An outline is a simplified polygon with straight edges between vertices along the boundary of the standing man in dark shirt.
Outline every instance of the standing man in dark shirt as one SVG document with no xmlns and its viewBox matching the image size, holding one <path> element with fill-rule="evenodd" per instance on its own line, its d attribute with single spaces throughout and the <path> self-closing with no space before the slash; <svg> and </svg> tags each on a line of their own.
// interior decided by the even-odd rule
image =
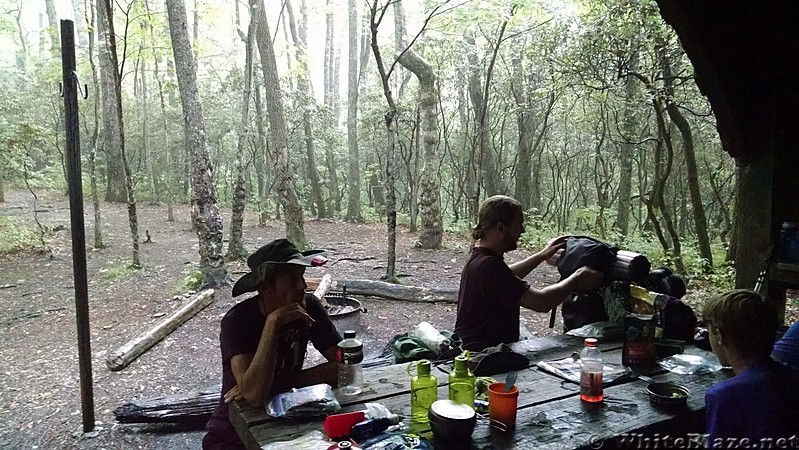
<svg viewBox="0 0 799 450">
<path fill-rule="evenodd" d="M 519 202 L 508 196 L 497 195 L 489 198 L 481 205 L 478 215 L 478 223 L 471 233 L 477 243 L 462 272 L 459 294 L 455 331 L 468 347 L 477 348 L 518 341 L 520 306 L 540 312 L 547 312 L 562 302 L 571 291 L 594 289 L 601 284 L 604 276 L 600 273 L 584 266 L 567 278 L 557 283 L 540 289 L 532 287 L 522 279 L 530 272 L 564 246 L 567 236 L 552 239 L 543 250 L 511 265 L 504 263 L 503 254 L 516 249 L 518 240 L 524 231 L 522 206 Z"/>
<path fill-rule="evenodd" d="M 244 448 L 229 420 L 228 402 L 243 399 L 254 406 L 263 407 L 264 401 L 274 393 L 291 388 L 323 383 L 337 385 L 336 344 L 342 339 L 323 306 L 315 296 L 306 293 L 304 271 L 307 266 L 321 266 L 327 261 L 320 250 L 299 252 L 291 242 L 285 239 L 279 239 L 262 246 L 246 260 L 251 271 L 239 279 L 233 287 L 233 297 L 256 290 L 259 294 L 234 305 L 222 319 L 220 337 L 223 373 L 222 382 L 222 397 L 206 428 L 208 432 L 203 439 L 203 449 L 237 449 Z M 327 362 L 302 371 L 308 340 L 326 358 Z"/>
</svg>

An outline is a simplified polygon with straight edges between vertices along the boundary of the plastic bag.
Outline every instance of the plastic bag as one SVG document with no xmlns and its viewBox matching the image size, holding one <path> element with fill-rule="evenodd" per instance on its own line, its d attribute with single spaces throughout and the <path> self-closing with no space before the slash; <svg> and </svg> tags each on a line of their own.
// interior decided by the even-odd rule
<svg viewBox="0 0 799 450">
<path fill-rule="evenodd" d="M 303 435 L 295 439 L 287 441 L 282 441 L 265 444 L 260 448 L 263 450 L 294 450 L 299 449 L 318 450 L 327 450 L 333 443 L 333 441 L 326 438 L 323 433 L 317 430 L 314 430 Z"/>
<path fill-rule="evenodd" d="M 318 384 L 301 388 L 295 388 L 289 391 L 276 394 L 267 402 L 266 409 L 267 413 L 274 417 L 285 417 L 290 418 L 307 417 L 331 414 L 338 412 L 341 408 L 334 394 L 331 386 L 327 384 Z"/>
<path fill-rule="evenodd" d="M 672 372 L 680 374 L 695 374 L 710 373 L 723 369 L 715 355 L 710 355 L 706 357 L 684 354 L 678 354 L 656 361 L 660 366 Z"/>
<path fill-rule="evenodd" d="M 416 326 L 413 330 L 408 333 L 409 335 L 418 339 L 428 348 L 434 352 L 437 355 L 449 348 L 450 340 L 441 334 L 434 326 L 424 320 Z"/>
<path fill-rule="evenodd" d="M 621 324 L 611 321 L 602 321 L 588 324 L 575 329 L 569 330 L 566 334 L 571 336 L 582 337 L 593 337 L 599 339 L 615 339 L 623 337 L 623 329 Z"/>
</svg>

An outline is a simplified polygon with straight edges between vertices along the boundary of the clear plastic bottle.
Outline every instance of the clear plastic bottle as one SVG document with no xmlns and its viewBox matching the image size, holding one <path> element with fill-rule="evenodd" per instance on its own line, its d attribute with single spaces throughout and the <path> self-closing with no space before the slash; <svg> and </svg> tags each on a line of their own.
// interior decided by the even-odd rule
<svg viewBox="0 0 799 450">
<path fill-rule="evenodd" d="M 431 374 L 431 362 L 428 360 L 421 360 L 416 363 L 411 363 L 408 368 L 409 375 L 414 364 L 416 367 L 416 375 L 411 377 L 411 426 L 424 425 L 429 423 L 428 414 L 429 409 L 433 402 L 437 401 L 437 378 Z"/>
<path fill-rule="evenodd" d="M 474 409 L 475 383 L 475 375 L 468 369 L 469 353 L 465 351 L 463 354 L 455 358 L 453 371 L 449 373 L 449 400 L 465 404 Z"/>
<path fill-rule="evenodd" d="M 584 342 L 585 346 L 580 355 L 581 365 L 581 372 L 580 395 L 581 400 L 592 403 L 600 402 L 604 399 L 602 378 L 603 372 L 603 364 L 600 350 L 597 347 L 597 340 L 594 338 L 586 338 Z"/>
<path fill-rule="evenodd" d="M 363 345 L 356 337 L 356 332 L 352 330 L 348 330 L 344 332 L 344 339 L 338 343 L 338 393 L 343 396 L 353 396 L 362 393 L 363 377 L 362 372 L 363 350 Z"/>
</svg>

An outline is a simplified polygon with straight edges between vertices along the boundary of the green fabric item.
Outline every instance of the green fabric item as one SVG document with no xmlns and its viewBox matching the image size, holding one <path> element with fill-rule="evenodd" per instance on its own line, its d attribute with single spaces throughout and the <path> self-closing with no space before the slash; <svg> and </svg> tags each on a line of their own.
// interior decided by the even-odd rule
<svg viewBox="0 0 799 450">
<path fill-rule="evenodd" d="M 393 347 L 395 363 L 401 363 L 423 359 L 437 360 L 439 356 L 434 350 L 429 348 L 419 339 L 408 334 L 410 333 L 405 333 L 396 337 Z M 450 340 L 451 346 L 459 342 L 453 335 L 452 331 L 446 330 L 440 331 L 443 336 Z"/>
</svg>

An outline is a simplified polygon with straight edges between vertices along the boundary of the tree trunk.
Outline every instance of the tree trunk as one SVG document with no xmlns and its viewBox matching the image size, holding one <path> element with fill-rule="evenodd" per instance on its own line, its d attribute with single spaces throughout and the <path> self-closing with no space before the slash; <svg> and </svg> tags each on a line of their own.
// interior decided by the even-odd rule
<svg viewBox="0 0 799 450">
<path fill-rule="evenodd" d="M 311 118 L 312 105 L 315 111 L 315 100 L 311 89 L 309 77 L 310 72 L 307 65 L 307 18 L 305 0 L 300 1 L 300 20 L 298 25 L 290 2 L 286 3 L 292 39 L 296 50 L 295 55 L 298 67 L 297 74 L 297 85 L 299 89 L 302 103 L 303 128 L 309 179 L 311 187 L 311 195 L 319 218 L 323 218 L 328 216 L 323 198 L 317 169 Z"/>
<path fill-rule="evenodd" d="M 118 64 L 113 25 L 113 17 L 111 4 L 109 0 L 101 0 L 98 4 L 99 13 L 98 20 L 104 24 L 99 27 L 104 42 L 101 48 L 100 55 L 106 54 L 106 73 L 103 82 L 107 96 L 104 95 L 104 106 L 112 108 L 105 110 L 107 120 L 103 123 L 109 126 L 103 134 L 110 137 L 113 146 L 118 144 L 119 160 L 122 169 L 121 180 L 123 187 L 122 193 L 127 203 L 129 226 L 131 231 L 132 247 L 132 257 L 131 266 L 136 267 L 141 267 L 139 243 L 137 209 L 134 193 L 132 172 L 128 163 L 125 149 L 124 126 L 121 97 L 121 76 L 118 70 Z M 108 195 L 112 181 L 108 178 L 107 201 L 113 201 L 108 199 Z M 103 58 L 101 58 L 101 75 L 103 66 Z M 114 118 L 107 118 L 113 114 Z M 110 176 L 110 171 L 106 176 Z"/>
<path fill-rule="evenodd" d="M 200 266 L 204 279 L 203 286 L 216 286 L 229 283 L 223 252 L 223 231 L 222 220 L 217 206 L 213 173 L 206 145 L 204 120 L 196 80 L 196 68 L 189 39 L 185 6 L 183 0 L 166 0 L 170 33 L 180 93 L 184 115 L 185 139 L 186 150 L 191 154 L 192 195 L 191 200 L 193 226 L 199 241 Z"/>
<path fill-rule="evenodd" d="M 348 204 L 346 216 L 346 220 L 352 222 L 363 222 L 360 207 L 360 177 L 359 154 L 357 130 L 358 92 L 359 85 L 358 68 L 358 9 L 356 0 L 348 0 L 348 39 L 349 45 L 348 68 L 348 103 L 347 126 L 347 136 L 349 153 L 348 174 Z"/>
<path fill-rule="evenodd" d="M 242 240 L 244 213 L 246 205 L 246 196 L 245 173 L 246 169 L 245 156 L 246 147 L 250 137 L 250 103 L 252 87 L 253 57 L 256 31 L 259 18 L 254 14 L 259 11 L 257 0 L 250 0 L 250 21 L 244 41 L 245 49 L 244 84 L 240 129 L 237 146 L 236 179 L 234 187 L 230 236 L 227 255 L 227 260 L 243 260 L 248 255 Z"/>
<path fill-rule="evenodd" d="M 394 164 L 395 154 L 395 141 L 397 122 L 396 118 L 397 109 L 389 83 L 391 73 L 387 71 L 384 65 L 377 39 L 378 28 L 379 24 L 377 4 L 379 0 L 375 0 L 370 6 L 371 49 L 374 55 L 383 90 L 388 106 L 388 110 L 385 114 L 384 121 L 386 128 L 386 168 L 385 175 L 386 197 L 387 235 L 387 264 L 386 273 L 384 277 L 385 281 L 392 283 L 397 283 L 396 272 L 396 202 Z M 380 17 L 384 16 L 385 10 L 390 5 L 386 3 L 380 13 Z"/>
<path fill-rule="evenodd" d="M 61 54 L 59 26 L 54 0 L 45 0 L 45 8 L 48 21 L 47 31 L 50 42 L 50 53 L 53 58 L 57 58 Z"/>
<path fill-rule="evenodd" d="M 139 48 L 138 57 L 140 88 L 139 96 L 140 98 L 140 109 L 142 121 L 142 153 L 144 157 L 147 171 L 152 204 L 160 204 L 160 190 L 158 186 L 158 175 L 156 172 L 157 165 L 154 161 L 155 156 L 152 152 L 150 141 L 149 116 L 148 100 L 147 69 L 147 60 L 141 56 L 143 49 L 148 46 L 147 33 L 149 28 L 146 19 L 142 24 L 142 41 Z"/>
<path fill-rule="evenodd" d="M 622 142 L 620 146 L 619 165 L 619 186 L 617 216 L 615 226 L 624 240 L 629 233 L 629 223 L 630 203 L 632 188 L 632 163 L 635 146 L 632 140 L 638 134 L 635 130 L 636 120 L 635 102 L 638 80 L 632 76 L 628 76 L 625 81 L 624 113 Z M 629 58 L 630 71 L 635 72 L 638 67 L 638 50 L 633 50 Z"/>
<path fill-rule="evenodd" d="M 261 59 L 261 67 L 263 72 L 267 111 L 272 139 L 272 144 L 276 158 L 276 175 L 279 200 L 285 216 L 286 235 L 299 249 L 305 249 L 308 245 L 304 231 L 303 212 L 293 182 L 289 157 L 287 131 L 281 95 L 280 85 L 273 45 L 270 35 L 269 26 L 264 13 L 260 13 L 260 20 L 257 29 L 257 41 Z M 259 10 L 264 12 L 263 0 L 259 0 Z"/>
<path fill-rule="evenodd" d="M 652 200 L 653 206 L 661 212 L 671 243 L 671 250 L 662 232 L 659 237 L 665 253 L 670 255 L 675 267 L 679 273 L 685 274 L 686 270 L 681 253 L 681 238 L 674 224 L 673 217 L 665 200 L 665 190 L 673 165 L 673 144 L 663 116 L 663 109 L 660 102 L 655 98 L 653 105 L 658 126 L 658 133 L 661 141 L 666 150 L 666 156 L 662 156 L 661 145 L 655 146 L 655 170 Z M 650 218 L 655 229 L 659 229 L 658 219 L 651 212 Z"/>
<path fill-rule="evenodd" d="M 713 261 L 707 229 L 707 223 L 704 206 L 702 201 L 692 133 L 690 125 L 684 117 L 674 101 L 674 93 L 671 69 L 671 62 L 667 51 L 664 47 L 660 53 L 663 70 L 667 96 L 666 103 L 666 109 L 670 118 L 680 132 L 686 164 L 686 172 L 695 229 L 699 246 L 700 256 L 704 259 L 702 268 L 705 273 L 712 272 L 713 268 Z"/>
<path fill-rule="evenodd" d="M 94 27 L 87 27 L 88 32 L 79 32 L 80 28 L 78 25 L 82 19 L 86 17 L 86 6 L 79 0 L 72 0 L 72 7 L 75 20 L 75 34 L 77 41 L 78 48 L 84 49 L 88 46 L 87 35 L 93 33 Z"/>
<path fill-rule="evenodd" d="M 438 95 L 437 78 L 430 63 L 410 48 L 405 51 L 401 53 L 398 62 L 404 67 L 415 74 L 419 82 L 420 111 L 422 116 L 421 133 L 423 148 L 423 164 L 420 182 L 420 194 L 419 205 L 422 224 L 422 228 L 418 242 L 421 248 L 430 249 L 437 249 L 441 247 L 443 235 L 442 213 L 440 208 L 439 187 L 437 175 L 438 157 L 436 152 L 439 141 L 439 133 L 437 115 Z M 394 3 L 396 20 L 404 22 L 404 11 L 400 2 Z M 403 32 L 403 42 L 405 41 Z"/>
<path fill-rule="evenodd" d="M 102 227 L 101 212 L 97 182 L 96 157 L 100 129 L 99 116 L 100 99 L 99 95 L 93 95 L 94 121 L 94 125 L 90 139 L 90 153 L 89 158 L 91 195 L 93 207 L 94 231 L 94 244 L 93 248 L 98 249 L 105 248 L 102 237 Z M 88 36 L 88 56 L 91 69 L 94 92 L 98 92 L 99 84 L 97 69 L 94 59 L 95 37 L 94 33 L 95 27 L 95 21 L 94 6 L 91 2 L 83 8 L 86 12 L 85 21 L 89 31 Z M 92 11 L 90 18 L 88 11 Z"/>
<path fill-rule="evenodd" d="M 324 103 L 329 112 L 328 126 L 334 131 L 337 127 L 339 118 L 336 105 L 338 96 L 337 81 L 334 77 L 336 70 L 334 66 L 336 61 L 335 54 L 333 11 L 330 0 L 326 0 L 326 28 L 324 58 Z M 326 134 L 325 147 L 325 159 L 327 175 L 328 203 L 327 207 L 328 211 L 337 213 L 341 211 L 336 161 L 334 151 L 335 143 L 330 134 Z"/>
<path fill-rule="evenodd" d="M 106 155 L 106 188 L 105 201 L 118 203 L 127 201 L 127 195 L 125 181 L 125 171 L 122 153 L 123 140 L 122 135 L 122 125 L 120 121 L 121 111 L 118 110 L 117 91 L 119 76 L 116 55 L 116 39 L 113 28 L 112 13 L 110 0 L 99 0 L 97 4 L 97 24 L 99 44 L 98 48 L 101 95 L 103 102 L 103 121 L 101 147 Z"/>
</svg>

